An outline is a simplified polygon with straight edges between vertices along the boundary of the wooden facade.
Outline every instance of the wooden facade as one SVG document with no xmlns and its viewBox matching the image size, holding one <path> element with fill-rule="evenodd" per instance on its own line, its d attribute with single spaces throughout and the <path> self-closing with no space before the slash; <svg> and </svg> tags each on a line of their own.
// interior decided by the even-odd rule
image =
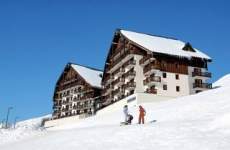
<svg viewBox="0 0 230 150">
<path fill-rule="evenodd" d="M 136 84 L 132 78 L 135 78 L 136 74 L 134 67 L 136 65 L 140 65 L 143 69 L 142 71 L 146 78 L 142 81 L 144 85 L 152 85 L 147 88 L 145 92 L 148 93 L 157 94 L 157 90 L 154 85 L 148 83 L 155 82 L 161 82 L 161 77 L 155 76 L 154 70 L 158 70 L 162 72 L 166 72 L 178 74 L 189 75 L 189 67 L 200 68 L 207 68 L 207 62 L 211 61 L 200 58 L 193 57 L 189 59 L 184 57 L 180 57 L 175 55 L 168 55 L 160 53 L 155 53 L 146 49 L 140 45 L 139 45 L 125 37 L 118 29 L 114 36 L 105 64 L 104 73 L 102 81 L 103 89 L 103 94 L 105 105 L 108 105 L 108 103 L 112 103 L 115 101 L 122 99 L 135 91 Z M 207 72 L 199 72 L 194 70 L 193 76 L 202 76 L 211 77 L 211 73 Z M 190 43 L 186 43 L 183 49 L 184 51 L 195 52 Z M 134 58 L 135 55 L 142 56 L 142 59 L 137 62 Z M 125 73 L 125 69 L 127 65 L 131 64 L 129 69 L 133 69 Z M 131 79 L 127 85 L 124 80 L 128 78 L 131 77 Z M 131 89 L 130 93 L 126 94 L 124 92 L 127 88 Z M 204 88 L 210 88 L 210 86 L 201 86 Z M 114 89 L 115 85 L 119 85 L 117 89 Z M 193 87 L 198 87 L 195 83 Z M 114 78 L 117 74 L 118 78 Z M 118 98 L 115 99 L 116 94 Z"/>
<path fill-rule="evenodd" d="M 96 100 L 101 94 L 101 88 L 91 86 L 71 65 L 72 64 L 67 64 L 56 85 L 53 98 L 53 119 L 55 119 L 76 115 L 84 115 L 86 116 L 91 115 L 95 113 L 96 105 Z"/>
</svg>

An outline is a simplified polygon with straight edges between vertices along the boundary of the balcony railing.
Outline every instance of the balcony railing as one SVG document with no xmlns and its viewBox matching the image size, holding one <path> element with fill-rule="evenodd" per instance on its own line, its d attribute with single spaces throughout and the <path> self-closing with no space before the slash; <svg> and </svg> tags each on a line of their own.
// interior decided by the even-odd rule
<svg viewBox="0 0 230 150">
<path fill-rule="evenodd" d="M 156 65 L 150 64 L 149 66 L 145 66 L 143 70 L 143 71 L 145 75 L 148 71 L 149 72 L 154 69 L 159 69 Z"/>
<path fill-rule="evenodd" d="M 112 99 L 111 95 L 105 95 L 104 97 L 103 95 L 103 99 L 104 103 L 106 101 L 111 101 Z"/>
<path fill-rule="evenodd" d="M 114 90 L 112 93 L 114 96 L 117 95 L 121 95 L 125 93 L 125 90 L 123 89 L 117 88 L 119 89 Z"/>
<path fill-rule="evenodd" d="M 135 77 L 136 76 L 136 72 L 134 71 L 127 71 L 129 72 L 125 73 L 125 78 L 131 77 Z"/>
<path fill-rule="evenodd" d="M 127 82 L 124 87 L 124 88 L 128 89 L 129 88 L 135 88 L 136 87 L 136 83 L 134 82 Z"/>
<path fill-rule="evenodd" d="M 143 82 L 144 85 L 146 85 L 150 83 L 156 83 L 161 82 L 161 77 L 159 76 L 154 76 L 150 77 L 147 77 Z"/>
<path fill-rule="evenodd" d="M 125 69 L 123 68 L 119 68 L 115 71 L 114 72 L 113 74 L 118 76 L 124 73 L 125 73 Z"/>
<path fill-rule="evenodd" d="M 146 55 L 148 56 L 143 56 L 143 57 L 139 62 L 140 65 L 146 65 L 147 60 L 148 62 L 152 62 L 154 59 L 152 55 Z"/>
<path fill-rule="evenodd" d="M 55 110 L 52 112 L 56 114 L 61 112 L 61 110 Z"/>
<path fill-rule="evenodd" d="M 116 79 L 113 83 L 112 82 L 113 86 L 119 84 L 121 84 L 125 82 L 125 79 L 123 78 L 120 78 Z"/>
<path fill-rule="evenodd" d="M 113 79 L 114 81 L 114 77 L 112 75 L 108 75 L 107 77 L 106 75 L 104 81 L 108 83 L 112 81 Z"/>
<path fill-rule="evenodd" d="M 211 78 L 211 73 L 209 72 L 201 72 L 196 71 L 192 72 L 192 74 L 193 78 L 195 76 L 199 76 Z"/>
<path fill-rule="evenodd" d="M 112 88 L 112 86 L 113 85 L 109 84 L 106 86 L 105 87 L 106 90 Z"/>
<path fill-rule="evenodd" d="M 146 93 L 157 94 L 157 89 L 149 88 L 146 90 Z"/>
<path fill-rule="evenodd" d="M 75 97 L 74 96 L 73 101 L 76 102 L 80 100 L 80 97 Z"/>
<path fill-rule="evenodd" d="M 60 109 L 61 107 L 61 105 L 53 105 L 53 109 Z"/>
<path fill-rule="evenodd" d="M 194 83 L 193 86 L 193 88 L 197 88 L 208 89 L 212 89 L 212 84 L 210 83 Z"/>
<path fill-rule="evenodd" d="M 92 96 L 88 95 L 86 96 L 84 96 L 79 99 L 83 100 L 92 99 L 93 98 L 93 94 Z"/>
<path fill-rule="evenodd" d="M 108 66 L 108 70 L 112 69 L 112 68 L 118 64 L 120 61 L 121 63 L 121 59 L 122 60 L 127 56 L 133 54 L 135 54 L 135 51 L 133 50 L 129 50 L 127 51 L 126 51 L 122 54 L 121 54 L 119 58 L 118 58 L 114 61 L 110 62 L 110 65 Z"/>
<path fill-rule="evenodd" d="M 136 66 L 136 61 L 134 60 L 129 60 L 125 63 L 124 64 L 124 68 L 132 68 L 135 64 Z"/>
</svg>

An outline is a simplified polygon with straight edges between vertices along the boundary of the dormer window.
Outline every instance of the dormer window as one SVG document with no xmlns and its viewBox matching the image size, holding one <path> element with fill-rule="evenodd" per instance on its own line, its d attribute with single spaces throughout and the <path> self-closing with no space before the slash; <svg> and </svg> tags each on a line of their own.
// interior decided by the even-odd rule
<svg viewBox="0 0 230 150">
<path fill-rule="evenodd" d="M 190 43 L 186 43 L 184 47 L 182 49 L 185 51 L 196 52 L 193 48 Z"/>
</svg>

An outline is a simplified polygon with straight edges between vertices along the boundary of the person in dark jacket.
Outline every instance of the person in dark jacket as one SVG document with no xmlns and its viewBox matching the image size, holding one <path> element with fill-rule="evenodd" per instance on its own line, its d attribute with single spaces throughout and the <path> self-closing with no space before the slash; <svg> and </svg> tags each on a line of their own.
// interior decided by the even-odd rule
<svg viewBox="0 0 230 150">
<path fill-rule="evenodd" d="M 130 124 L 132 123 L 133 117 L 131 114 L 128 114 L 128 118 L 127 123 Z"/>
</svg>

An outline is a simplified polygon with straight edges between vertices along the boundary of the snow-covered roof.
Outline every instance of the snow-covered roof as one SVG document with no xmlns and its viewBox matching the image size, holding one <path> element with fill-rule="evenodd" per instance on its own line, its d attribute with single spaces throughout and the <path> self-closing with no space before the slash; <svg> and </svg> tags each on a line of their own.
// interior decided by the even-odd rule
<svg viewBox="0 0 230 150">
<path fill-rule="evenodd" d="M 207 55 L 194 48 L 193 49 L 197 52 L 192 52 L 183 50 L 183 46 L 184 47 L 186 43 L 182 41 L 175 39 L 158 36 L 156 36 L 140 33 L 134 32 L 132 31 L 120 30 L 121 34 L 133 42 L 144 48 L 153 52 L 165 54 L 170 55 L 172 55 L 189 58 L 194 57 L 202 58 L 210 60 L 212 59 Z"/>
<path fill-rule="evenodd" d="M 103 72 L 96 69 L 91 68 L 75 64 L 71 64 L 72 67 L 77 71 L 80 76 L 84 78 L 86 82 L 87 82 L 91 85 L 95 87 L 97 87 L 101 88 L 101 83 L 102 77 L 101 77 L 103 73 Z"/>
</svg>

